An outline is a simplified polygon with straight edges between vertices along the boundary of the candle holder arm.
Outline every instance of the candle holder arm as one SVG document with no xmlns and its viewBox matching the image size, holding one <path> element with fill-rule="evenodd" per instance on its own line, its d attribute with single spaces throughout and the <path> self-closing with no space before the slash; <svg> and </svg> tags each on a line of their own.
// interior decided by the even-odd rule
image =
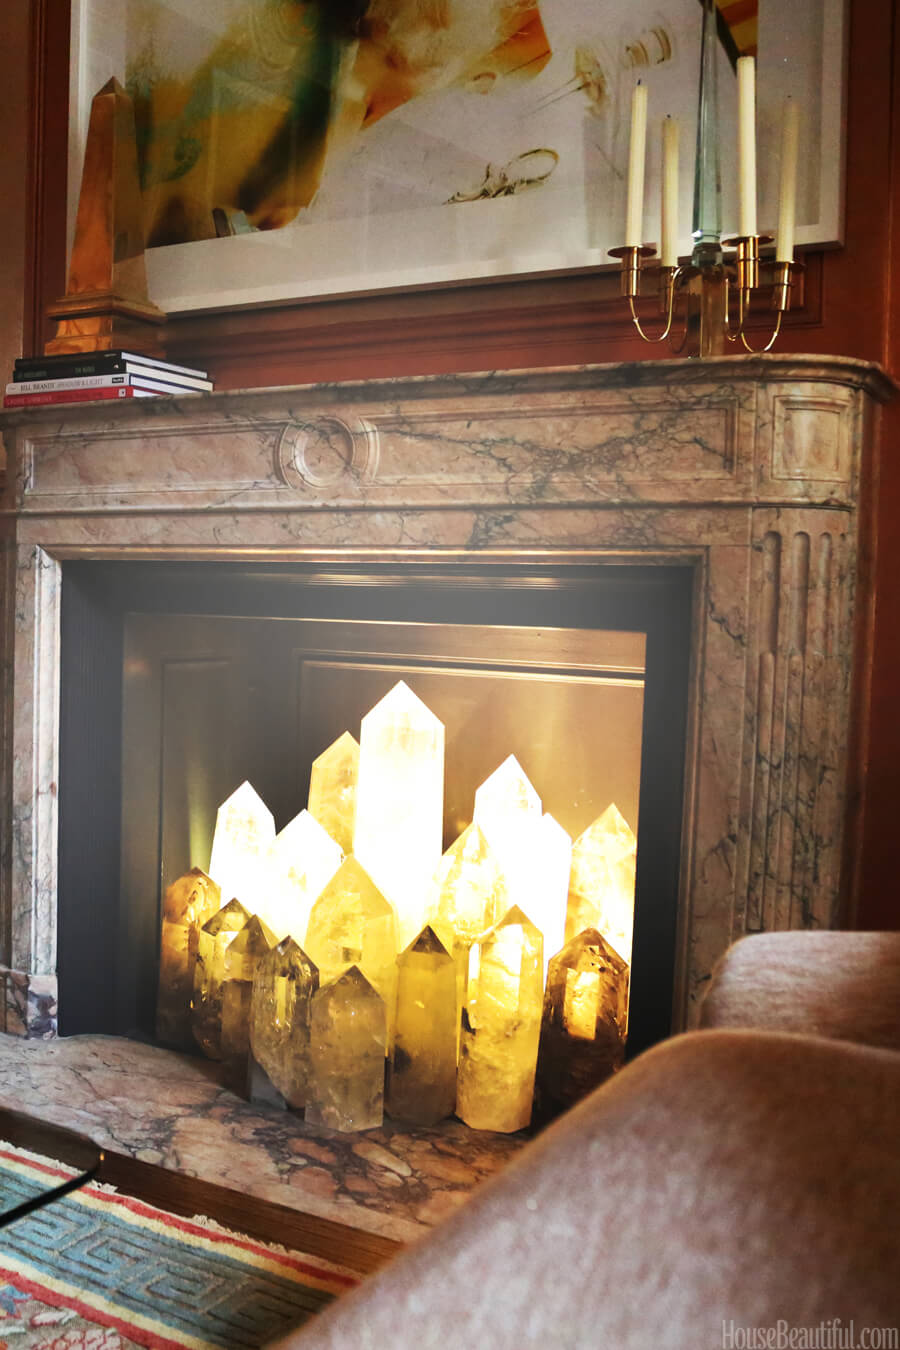
<svg viewBox="0 0 900 1350">
<path fill-rule="evenodd" d="M 674 301 L 677 281 L 683 269 L 679 267 L 674 268 L 669 267 L 662 269 L 663 275 L 660 290 L 664 290 L 665 298 L 663 307 L 666 317 L 664 329 L 657 335 L 650 335 L 645 332 L 636 310 L 634 295 L 628 295 L 630 312 L 635 327 L 639 335 L 645 342 L 652 343 L 665 341 L 671 333 L 674 316 Z"/>
<path fill-rule="evenodd" d="M 669 336 L 673 325 L 676 283 L 683 273 L 682 267 L 665 266 L 660 269 L 660 292 L 663 297 L 662 310 L 666 317 L 664 327 L 659 334 L 653 335 L 646 332 L 637 313 L 635 301 L 640 295 L 640 280 L 643 261 L 655 255 L 655 248 L 645 245 L 639 246 L 622 246 L 609 250 L 610 255 L 619 259 L 621 268 L 620 283 L 621 294 L 627 299 L 633 323 L 641 339 L 649 344 L 665 341 Z"/>
<path fill-rule="evenodd" d="M 794 275 L 802 271 L 802 264 L 791 261 L 776 262 L 776 277 L 773 295 L 773 305 L 777 312 L 774 328 L 766 344 L 758 348 L 751 345 L 746 336 L 745 325 L 747 307 L 751 290 L 758 284 L 758 264 L 754 258 L 753 264 L 752 285 L 742 284 L 745 280 L 743 249 L 744 240 L 738 240 L 738 287 L 738 323 L 736 331 L 726 333 L 728 341 L 735 342 L 739 340 L 746 351 L 752 354 L 766 353 L 771 350 L 780 333 L 784 315 L 790 307 Z"/>
</svg>

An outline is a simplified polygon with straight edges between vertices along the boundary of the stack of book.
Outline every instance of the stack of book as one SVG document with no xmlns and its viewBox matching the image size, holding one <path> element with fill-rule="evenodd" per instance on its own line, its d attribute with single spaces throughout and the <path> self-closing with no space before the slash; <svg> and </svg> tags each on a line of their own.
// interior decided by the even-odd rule
<svg viewBox="0 0 900 1350">
<path fill-rule="evenodd" d="M 7 383 L 3 406 L 9 408 L 129 398 L 169 396 L 212 391 L 213 384 L 205 372 L 125 351 L 114 350 L 90 353 L 22 358 L 16 360 L 12 383 Z"/>
</svg>

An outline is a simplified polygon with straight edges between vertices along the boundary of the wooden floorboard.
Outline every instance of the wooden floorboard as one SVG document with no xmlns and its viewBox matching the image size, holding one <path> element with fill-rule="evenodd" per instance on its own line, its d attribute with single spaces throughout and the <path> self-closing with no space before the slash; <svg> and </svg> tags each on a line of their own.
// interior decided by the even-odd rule
<svg viewBox="0 0 900 1350">
<path fill-rule="evenodd" d="M 264 1242 L 275 1243 L 344 1265 L 364 1275 L 375 1271 L 400 1250 L 402 1244 L 355 1228 L 128 1157 L 105 1148 L 97 1179 L 127 1195 L 181 1216 L 204 1215 L 230 1229 Z M 89 1167 L 99 1151 L 90 1141 L 76 1133 L 0 1107 L 0 1139 L 82 1169 Z"/>
<path fill-rule="evenodd" d="M 123 1193 L 182 1216 L 204 1215 L 229 1228 L 260 1240 L 279 1244 L 346 1265 L 362 1273 L 374 1271 L 401 1249 L 401 1245 L 389 1239 L 188 1176 L 105 1150 L 98 1180 L 115 1186 Z"/>
</svg>

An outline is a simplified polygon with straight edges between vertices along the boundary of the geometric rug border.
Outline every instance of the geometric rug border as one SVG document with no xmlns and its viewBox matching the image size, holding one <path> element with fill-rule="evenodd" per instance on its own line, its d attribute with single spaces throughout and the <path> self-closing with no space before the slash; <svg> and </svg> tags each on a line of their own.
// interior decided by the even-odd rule
<svg viewBox="0 0 900 1350">
<path fill-rule="evenodd" d="M 178 1339 L 160 1334 L 148 1326 L 141 1326 L 129 1313 L 129 1321 L 117 1315 L 110 1309 L 72 1293 L 70 1289 L 57 1290 L 42 1272 L 26 1274 L 26 1263 L 22 1262 L 23 1269 L 13 1269 L 0 1262 L 0 1273 L 9 1284 L 53 1307 L 71 1309 L 88 1320 L 114 1329 L 130 1340 L 154 1350 L 208 1350 L 209 1342 L 186 1336 Z"/>
<path fill-rule="evenodd" d="M 210 1346 L 258 1345 L 298 1327 L 334 1297 L 360 1284 L 359 1273 L 307 1253 L 267 1244 L 209 1223 L 201 1216 L 191 1220 L 122 1194 L 101 1183 L 89 1184 L 15 1224 L 0 1236 L 0 1278 L 49 1307 L 71 1310 L 89 1322 L 105 1327 L 150 1350 L 206 1350 Z M 0 1169 L 9 1177 L 12 1198 L 32 1190 L 38 1179 L 58 1181 L 73 1170 L 0 1141 Z"/>
</svg>

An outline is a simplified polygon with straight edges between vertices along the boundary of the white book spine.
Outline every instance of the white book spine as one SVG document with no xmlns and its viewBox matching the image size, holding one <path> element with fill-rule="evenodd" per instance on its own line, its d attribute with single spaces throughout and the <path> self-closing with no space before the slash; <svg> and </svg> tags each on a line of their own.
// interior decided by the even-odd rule
<svg viewBox="0 0 900 1350">
<path fill-rule="evenodd" d="M 124 373 L 114 374 L 74 377 L 63 379 L 45 379 L 7 383 L 6 394 L 21 394 L 53 391 L 58 390 L 106 387 L 129 384 L 129 376 Z"/>
</svg>

